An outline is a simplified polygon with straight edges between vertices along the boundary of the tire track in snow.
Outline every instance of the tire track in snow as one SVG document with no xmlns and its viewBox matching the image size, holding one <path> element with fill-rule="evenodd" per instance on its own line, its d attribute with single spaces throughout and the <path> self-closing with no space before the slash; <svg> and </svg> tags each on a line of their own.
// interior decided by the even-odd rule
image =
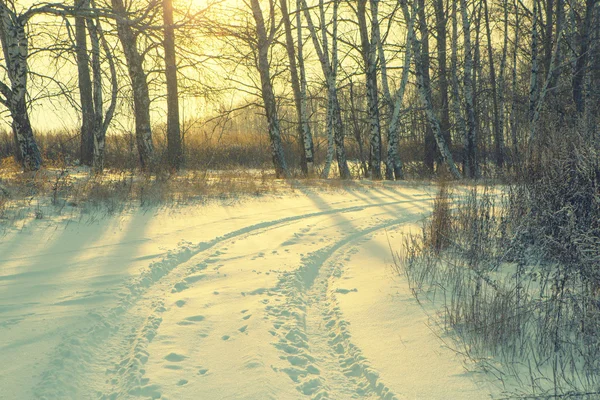
<svg viewBox="0 0 600 400">
<path fill-rule="evenodd" d="M 292 223 L 322 216 L 358 212 L 371 208 L 413 203 L 422 203 L 423 199 L 411 199 L 333 209 L 298 215 L 253 224 L 230 232 L 208 241 L 195 244 L 188 242 L 181 242 L 177 249 L 168 252 L 164 258 L 151 264 L 138 276 L 130 279 L 119 291 L 121 297 L 117 306 L 103 312 L 91 312 L 81 324 L 85 327 L 73 332 L 66 332 L 63 339 L 56 348 L 45 371 L 41 375 L 40 380 L 34 388 L 34 394 L 39 398 L 50 399 L 78 398 L 82 389 L 89 391 L 96 389 L 95 393 L 100 398 L 116 398 L 120 395 L 127 394 L 119 390 L 107 394 L 97 390 L 89 380 L 105 374 L 107 370 L 99 370 L 104 364 L 98 365 L 97 359 L 107 359 L 111 343 L 118 341 L 121 355 L 116 372 L 124 378 L 113 382 L 109 380 L 103 383 L 119 389 L 127 389 L 129 395 L 154 396 L 158 394 L 150 384 L 145 380 L 143 366 L 147 359 L 146 347 L 156 334 L 162 320 L 159 315 L 164 309 L 162 302 L 148 295 L 150 291 L 158 291 L 185 281 L 186 277 L 198 271 L 198 264 L 174 274 L 185 263 L 201 253 L 247 235 L 254 235 Z M 130 312 L 135 306 L 137 316 L 143 307 L 139 304 L 146 298 L 150 300 L 140 318 L 131 318 Z M 209 254 L 204 261 L 210 258 Z"/>
<path fill-rule="evenodd" d="M 281 358 L 289 361 L 289 366 L 280 370 L 285 373 L 296 383 L 298 392 L 316 399 L 335 398 L 376 397 L 387 400 L 396 399 L 394 394 L 379 377 L 377 372 L 362 354 L 360 349 L 352 343 L 349 323 L 345 321 L 337 303 L 335 294 L 331 287 L 332 280 L 341 276 L 342 266 L 340 260 L 346 253 L 351 252 L 355 243 L 380 230 L 414 221 L 418 214 L 409 214 L 402 218 L 396 219 L 354 232 L 338 242 L 314 252 L 304 257 L 300 268 L 292 272 L 282 273 L 278 285 L 273 291 L 284 295 L 286 299 L 282 306 L 267 306 L 266 311 L 274 321 L 272 333 L 278 340 L 272 344 L 282 352 Z"/>
</svg>

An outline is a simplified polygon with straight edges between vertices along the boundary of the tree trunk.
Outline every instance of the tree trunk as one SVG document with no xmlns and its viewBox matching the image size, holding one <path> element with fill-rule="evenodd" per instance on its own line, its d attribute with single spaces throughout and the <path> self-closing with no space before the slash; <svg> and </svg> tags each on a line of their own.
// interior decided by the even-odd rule
<svg viewBox="0 0 600 400">
<path fill-rule="evenodd" d="M 578 40 L 577 55 L 574 74 L 572 80 L 572 87 L 573 99 L 578 113 L 582 114 L 585 108 L 584 93 L 584 86 L 585 78 L 588 68 L 588 64 L 590 41 L 590 37 L 591 23 L 595 5 L 598 0 L 586 0 L 585 13 L 582 24 L 577 35 Z"/>
<path fill-rule="evenodd" d="M 118 87 L 116 67 L 109 47 L 103 36 L 99 19 L 94 22 L 92 19 L 88 19 L 87 24 L 92 46 L 93 97 L 94 103 L 93 168 L 95 173 L 102 173 L 104 168 L 105 139 L 107 130 L 113 116 L 117 101 Z M 109 67 L 111 82 L 111 100 L 105 115 L 103 111 L 103 91 L 100 52 L 101 46 L 104 50 Z"/>
<path fill-rule="evenodd" d="M 465 108 L 467 116 L 467 130 L 464 145 L 465 153 L 463 157 L 463 167 L 465 176 L 471 178 L 478 178 L 477 161 L 477 126 L 475 116 L 473 88 L 473 58 L 470 34 L 470 20 L 466 0 L 460 0 L 461 11 L 464 35 L 464 81 L 463 79 L 464 88 Z"/>
<path fill-rule="evenodd" d="M 304 62 L 303 47 L 303 42 L 301 12 L 301 0 L 296 0 L 296 19 L 297 29 L 298 69 L 300 80 L 300 120 L 302 131 L 302 136 L 303 140 L 305 157 L 309 176 L 314 173 L 314 144 L 311 129 L 310 129 L 307 105 L 307 96 L 306 92 L 307 84 Z"/>
<path fill-rule="evenodd" d="M 128 14 L 122 0 L 111 0 L 113 10 L 118 17 L 116 20 L 117 26 L 117 33 L 122 46 L 127 65 L 128 72 L 132 85 L 136 131 L 136 139 L 141 168 L 147 171 L 153 167 L 154 151 L 152 136 L 150 114 L 150 100 L 146 74 L 143 68 L 143 60 L 137 48 L 137 36 L 134 32 L 128 18 Z"/>
<path fill-rule="evenodd" d="M 484 0 L 484 11 L 486 31 L 487 40 L 488 44 L 487 48 L 490 73 L 490 82 L 492 90 L 493 114 L 494 120 L 493 127 L 495 147 L 496 164 L 499 169 L 503 168 L 504 160 L 504 143 L 503 130 L 500 124 L 500 111 L 498 101 L 498 88 L 496 78 L 495 64 L 493 54 L 493 45 L 491 37 L 491 31 L 489 15 L 488 0 Z"/>
<path fill-rule="evenodd" d="M 512 90 L 512 99 L 510 115 L 511 133 L 511 137 L 513 149 L 512 160 L 513 167 L 520 165 L 520 155 L 518 139 L 518 123 L 519 119 L 517 110 L 519 106 L 517 99 L 517 87 L 518 81 L 517 77 L 519 44 L 520 38 L 519 33 L 519 29 L 514 29 L 515 34 L 514 38 L 512 58 L 512 80 L 511 84 Z M 519 27 L 520 17 L 518 0 L 514 0 L 515 16 L 515 25 Z"/>
<path fill-rule="evenodd" d="M 413 34 L 414 38 L 412 44 L 415 55 L 415 69 L 417 80 L 417 90 L 422 104 L 425 109 L 426 116 L 430 127 L 433 132 L 435 140 L 442 158 L 454 178 L 459 179 L 461 176 L 455 164 L 451 153 L 446 143 L 442 134 L 439 122 L 433 108 L 431 97 L 431 90 L 425 77 L 423 59 L 420 53 L 424 51 L 421 47 L 419 40 Z"/>
<path fill-rule="evenodd" d="M 178 84 L 175 42 L 175 34 L 173 22 L 173 5 L 172 0 L 163 0 L 164 41 L 164 55 L 166 74 L 167 104 L 167 156 L 169 167 L 176 171 L 180 169 L 183 161 L 179 112 Z"/>
<path fill-rule="evenodd" d="M 293 38 L 290 18 L 287 5 L 287 0 L 280 0 L 280 4 L 285 32 L 286 43 L 285 43 L 288 57 L 290 72 L 293 93 L 297 117 L 297 134 L 300 141 L 302 150 L 301 159 L 301 169 L 303 174 L 307 176 L 309 172 L 308 165 L 313 163 L 312 156 L 312 140 L 310 139 L 310 143 L 307 143 L 307 138 L 304 131 L 305 126 L 303 113 L 302 100 L 301 85 L 296 64 L 296 55 Z"/>
<path fill-rule="evenodd" d="M 429 46 L 429 34 L 428 23 L 426 18 L 425 7 L 426 3 L 425 0 L 418 0 L 418 6 L 419 29 L 421 36 L 421 41 L 420 45 L 421 51 L 420 53 L 415 53 L 415 56 L 421 58 L 420 63 L 423 67 L 422 72 L 425 86 L 429 88 L 431 87 Z M 434 164 L 436 156 L 436 141 L 432 127 L 429 123 L 426 128 L 424 139 L 424 165 L 430 172 L 434 172 Z"/>
<path fill-rule="evenodd" d="M 357 8 L 357 16 L 361 40 L 361 50 L 365 71 L 367 102 L 367 112 L 370 129 L 370 160 L 371 178 L 377 180 L 382 179 L 381 170 L 381 133 L 379 109 L 377 79 L 377 49 L 376 44 L 372 39 L 374 35 L 372 31 L 371 40 L 369 37 L 366 19 L 366 8 L 367 0 L 359 0 Z M 378 0 L 370 1 L 371 6 L 372 22 L 371 26 L 373 31 L 378 24 L 377 17 Z"/>
<path fill-rule="evenodd" d="M 396 180 L 404 179 L 403 170 L 403 166 L 397 153 L 398 149 L 398 130 L 401 110 L 405 91 L 408 81 L 412 55 L 412 44 L 415 39 L 414 24 L 416 17 L 416 3 L 413 3 L 413 12 L 409 13 L 406 1 L 401 4 L 407 27 L 407 36 L 405 46 L 405 55 L 399 90 L 396 93 L 392 113 L 388 127 L 388 162 L 390 163 L 387 168 L 392 171 Z"/>
<path fill-rule="evenodd" d="M 321 174 L 321 178 L 326 179 L 329 177 L 331 167 L 333 160 L 335 147 L 334 134 L 334 111 L 333 100 L 328 90 L 327 101 L 326 128 L 327 146 L 325 165 Z"/>
<path fill-rule="evenodd" d="M 437 46 L 438 62 L 441 115 L 441 129 L 448 147 L 451 148 L 450 118 L 449 109 L 449 90 L 447 66 L 447 19 L 443 0 L 435 0 L 434 2 L 436 21 L 436 32 Z"/>
<path fill-rule="evenodd" d="M 359 159 L 362 171 L 362 175 L 366 177 L 368 176 L 368 169 L 364 153 L 364 148 L 362 140 L 358 114 L 358 109 L 355 104 L 354 85 L 352 78 L 350 78 L 349 83 L 349 91 L 350 89 L 349 98 L 350 102 L 351 112 L 354 134 L 355 139 L 357 143 L 359 151 Z"/>
<path fill-rule="evenodd" d="M 333 123 L 334 139 L 336 147 L 336 156 L 341 179 L 350 179 L 351 177 L 347 162 L 344 144 L 344 125 L 341 115 L 341 111 L 337 94 L 336 79 L 337 57 L 337 50 L 336 46 L 337 40 L 337 8 L 339 4 L 339 0 L 334 0 L 333 33 L 333 41 L 332 60 L 329 59 L 327 41 L 326 42 L 327 33 L 325 29 L 324 12 L 324 7 L 323 0 L 319 0 L 319 8 L 321 12 L 321 30 L 323 34 L 323 48 L 319 42 L 309 9 L 306 3 L 306 0 L 302 0 L 303 8 L 312 41 L 316 51 L 326 82 L 333 109 Z"/>
<path fill-rule="evenodd" d="M 535 108 L 538 102 L 539 92 L 539 76 L 538 45 L 538 6 L 537 4 L 538 0 L 533 0 L 533 21 L 531 37 L 531 70 L 529 96 L 529 121 L 532 122 L 535 111 Z"/>
<path fill-rule="evenodd" d="M 18 154 L 17 158 L 21 160 L 24 170 L 29 171 L 37 171 L 41 167 L 42 161 L 40 152 L 34 137 L 27 109 L 27 87 L 28 67 L 27 63 L 28 51 L 28 40 L 25 29 L 26 19 L 19 17 L 7 7 L 5 3 L 0 2 L 0 40 L 4 54 L 7 74 L 11 84 L 11 88 L 3 84 L 2 93 L 5 98 L 3 102 L 10 111 L 15 142 L 15 150 Z"/>
<path fill-rule="evenodd" d="M 508 53 L 508 31 L 509 27 L 508 4 L 508 0 L 503 0 L 503 20 L 504 26 L 502 52 L 499 74 L 498 75 L 498 107 L 499 111 L 498 118 L 498 123 L 502 140 L 501 157 L 502 155 L 502 165 L 504 165 L 506 155 L 504 134 L 505 130 L 505 105 L 506 101 L 505 97 L 506 73 L 506 69 Z M 500 160 L 497 160 L 498 165 Z"/>
<path fill-rule="evenodd" d="M 459 79 L 458 72 L 458 20 L 457 1 L 452 1 L 452 38 L 451 61 L 451 74 L 452 106 L 454 115 L 460 136 L 464 140 L 467 136 L 467 129 L 461 105 L 461 100 Z"/>
<path fill-rule="evenodd" d="M 256 24 L 256 28 L 258 49 L 258 66 L 261 82 L 261 91 L 268 123 L 268 128 L 271 145 L 273 163 L 274 165 L 277 178 L 283 178 L 288 176 L 287 167 L 283 151 L 279 121 L 276 102 L 271 81 L 269 59 L 269 49 L 271 41 L 267 34 L 264 22 L 264 18 L 260 6 L 259 0 L 251 0 L 252 13 Z M 271 1 L 271 8 L 273 6 Z"/>
<path fill-rule="evenodd" d="M 94 117 L 92 87 L 90 75 L 89 59 L 87 43 L 86 18 L 81 16 L 75 16 L 75 45 L 78 73 L 78 82 L 80 98 L 82 123 L 80 131 L 80 160 L 81 164 L 90 166 L 92 164 L 93 152 L 93 133 Z M 89 8 L 89 0 L 75 0 L 75 5 L 76 9 L 84 9 Z"/>
</svg>

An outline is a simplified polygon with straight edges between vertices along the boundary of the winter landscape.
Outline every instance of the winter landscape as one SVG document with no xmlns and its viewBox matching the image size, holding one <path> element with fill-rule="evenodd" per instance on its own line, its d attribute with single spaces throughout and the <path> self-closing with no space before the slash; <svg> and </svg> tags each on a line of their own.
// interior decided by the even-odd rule
<svg viewBox="0 0 600 400">
<path fill-rule="evenodd" d="M 70 2 L 0 0 L 0 360 L 0 399 L 387 399 L 600 399 L 600 0 L 74 0 Z"/>
</svg>

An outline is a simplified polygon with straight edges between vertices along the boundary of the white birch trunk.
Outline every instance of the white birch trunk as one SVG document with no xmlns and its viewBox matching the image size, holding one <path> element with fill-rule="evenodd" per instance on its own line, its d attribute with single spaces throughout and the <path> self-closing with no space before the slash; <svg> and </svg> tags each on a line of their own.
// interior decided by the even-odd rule
<svg viewBox="0 0 600 400">
<path fill-rule="evenodd" d="M 8 8 L 4 2 L 0 2 L 0 38 L 4 54 L 7 75 L 10 81 L 10 88 L 4 84 L 2 90 L 4 96 L 3 103 L 10 111 L 16 148 L 20 156 L 23 167 L 26 171 L 37 171 L 41 166 L 42 161 L 40 152 L 34 137 L 27 109 L 27 89 L 28 67 L 27 63 L 28 51 L 28 40 L 26 32 L 26 18 L 22 18 Z"/>
<path fill-rule="evenodd" d="M 413 43 L 413 50 L 415 54 L 415 67 L 417 79 L 417 88 L 420 99 L 425 109 L 427 120 L 433 131 L 434 137 L 443 160 L 446 164 L 452 176 L 457 179 L 461 179 L 461 175 L 456 167 L 451 153 L 444 139 L 439 122 L 433 108 L 431 97 L 430 88 L 427 87 L 423 74 L 422 58 L 418 56 L 420 49 L 420 42 L 415 36 Z"/>
<path fill-rule="evenodd" d="M 329 59 L 327 43 L 327 34 L 324 28 L 325 23 L 323 16 L 321 19 L 323 38 L 323 47 L 319 41 L 306 0 L 302 0 L 303 9 L 313 44 L 317 53 L 318 58 L 325 77 L 329 95 L 331 96 L 333 112 L 333 127 L 336 157 L 340 176 L 343 179 L 350 179 L 351 177 L 347 162 L 344 144 L 344 126 L 337 96 L 336 78 L 337 62 L 337 9 L 339 4 L 339 0 L 334 0 L 333 35 L 333 43 L 332 60 Z M 324 10 L 323 1 L 320 0 L 320 7 L 321 13 L 324 17 Z"/>
<path fill-rule="evenodd" d="M 123 0 L 111 0 L 112 9 L 118 17 L 116 20 L 117 24 L 117 33 L 122 46 L 126 61 L 128 71 L 132 86 L 136 131 L 136 139 L 141 168 L 147 170 L 153 168 L 154 158 L 154 147 L 152 139 L 152 135 L 150 113 L 150 98 L 146 75 L 143 66 L 143 60 L 138 50 L 136 36 L 128 20 L 128 15 Z"/>
<path fill-rule="evenodd" d="M 467 130 L 464 145 L 465 153 L 463 158 L 464 174 L 470 178 L 477 178 L 478 174 L 477 165 L 477 127 L 475 117 L 473 86 L 473 57 L 470 34 L 470 19 L 466 0 L 460 0 L 464 42 L 464 75 L 463 79 L 465 104 L 465 108 L 467 116 Z"/>
<path fill-rule="evenodd" d="M 271 81 L 269 59 L 269 55 L 270 39 L 267 35 L 264 19 L 260 5 L 259 0 L 251 0 L 252 13 L 256 24 L 256 30 L 258 41 L 258 66 L 261 82 L 261 91 L 268 123 L 268 128 L 271 145 L 273 163 L 274 165 L 277 178 L 284 178 L 288 176 L 288 172 L 282 145 L 280 128 L 276 102 Z"/>
</svg>

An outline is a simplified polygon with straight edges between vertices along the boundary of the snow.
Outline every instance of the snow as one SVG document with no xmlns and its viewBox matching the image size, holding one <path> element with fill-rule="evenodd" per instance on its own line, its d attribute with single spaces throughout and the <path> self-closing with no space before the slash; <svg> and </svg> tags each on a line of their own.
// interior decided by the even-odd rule
<svg viewBox="0 0 600 400">
<path fill-rule="evenodd" d="M 389 242 L 398 249 L 402 246 L 401 235 L 430 210 L 434 188 L 387 184 L 323 190 L 300 187 L 276 195 L 245 199 L 240 202 L 128 210 L 119 215 L 79 219 L 29 219 L 20 230 L 10 230 L 0 240 L 0 397 L 10 399 L 156 398 L 169 399 L 286 399 L 316 398 L 489 399 L 495 390 L 488 376 L 468 373 L 461 358 L 444 346 L 436 331 L 428 325 L 428 316 L 412 296 L 403 278 L 392 271 Z"/>
</svg>

